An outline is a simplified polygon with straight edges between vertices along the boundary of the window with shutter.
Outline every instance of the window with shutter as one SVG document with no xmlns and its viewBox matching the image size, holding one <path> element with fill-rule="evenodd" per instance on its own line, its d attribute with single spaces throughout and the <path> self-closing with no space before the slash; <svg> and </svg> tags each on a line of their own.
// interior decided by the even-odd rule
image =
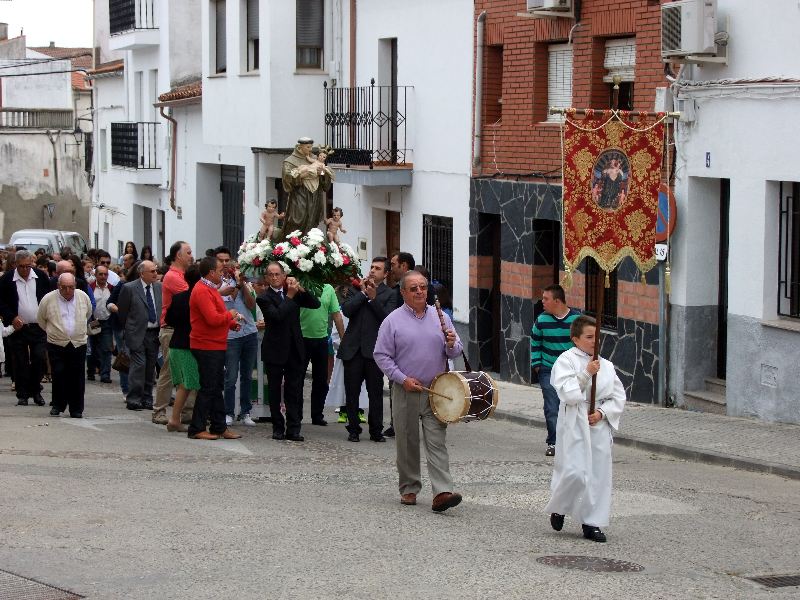
<svg viewBox="0 0 800 600">
<path fill-rule="evenodd" d="M 216 30 L 215 43 L 216 65 L 216 73 L 225 73 L 227 70 L 227 62 L 226 45 L 227 41 L 226 30 L 226 0 L 216 0 Z"/>
<path fill-rule="evenodd" d="M 549 45 L 548 84 L 548 107 L 568 108 L 572 106 L 572 46 L 568 44 Z M 547 114 L 547 122 L 558 122 L 560 116 Z"/>
<path fill-rule="evenodd" d="M 606 40 L 606 51 L 604 66 L 609 73 L 602 79 L 609 84 L 609 107 L 613 109 L 613 77 L 618 74 L 622 79 L 619 92 L 617 108 L 621 110 L 633 110 L 635 59 L 636 49 L 635 38 Z"/>
<path fill-rule="evenodd" d="M 247 71 L 259 70 L 259 0 L 247 0 L 247 12 L 246 16 L 247 34 Z"/>
<path fill-rule="evenodd" d="M 322 68 L 322 63 L 324 40 L 324 0 L 296 0 L 296 67 L 301 68 Z"/>
</svg>

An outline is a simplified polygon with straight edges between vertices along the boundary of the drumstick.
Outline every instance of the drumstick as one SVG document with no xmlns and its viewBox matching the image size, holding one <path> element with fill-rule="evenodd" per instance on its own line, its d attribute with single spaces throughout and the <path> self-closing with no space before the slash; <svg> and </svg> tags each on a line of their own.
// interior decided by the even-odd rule
<svg viewBox="0 0 800 600">
<path fill-rule="evenodd" d="M 428 391 L 430 393 L 434 394 L 452 401 L 453 399 L 450 397 L 436 391 L 432 389 L 421 386 L 420 386 L 422 390 Z"/>
</svg>

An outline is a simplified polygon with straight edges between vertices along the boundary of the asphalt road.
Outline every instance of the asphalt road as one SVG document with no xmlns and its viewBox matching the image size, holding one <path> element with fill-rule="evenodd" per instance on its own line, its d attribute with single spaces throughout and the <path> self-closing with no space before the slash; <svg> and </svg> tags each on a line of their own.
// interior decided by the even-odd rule
<svg viewBox="0 0 800 600">
<path fill-rule="evenodd" d="M 617 446 L 614 450 L 614 499 L 607 545 L 583 540 L 579 524 L 568 521 L 561 533 L 554 532 L 542 510 L 548 499 L 553 459 L 544 457 L 541 431 L 499 421 L 454 425 L 448 429 L 451 471 L 465 502 L 441 515 L 430 511 L 431 493 L 427 480 L 416 507 L 400 506 L 397 489 L 393 441 L 348 443 L 344 425 L 303 426 L 306 443 L 273 442 L 269 424 L 252 429 L 238 426 L 242 441 L 197 442 L 150 423 L 148 414 L 127 412 L 116 387 L 89 383 L 84 421 L 47 416 L 49 407 L 16 407 L 6 379 L 0 381 L 0 569 L 97 599 L 316 598 L 444 597 L 450 598 L 797 598 L 800 587 L 770 591 L 744 578 L 751 575 L 800 573 L 800 481 L 677 460 Z M 537 557 L 567 554 L 631 561 L 645 568 L 633 573 L 593 573 L 538 564 Z"/>
</svg>

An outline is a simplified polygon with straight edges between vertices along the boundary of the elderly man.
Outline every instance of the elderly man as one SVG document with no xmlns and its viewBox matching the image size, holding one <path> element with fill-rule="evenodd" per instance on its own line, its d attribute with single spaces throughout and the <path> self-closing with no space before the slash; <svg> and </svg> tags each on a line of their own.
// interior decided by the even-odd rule
<svg viewBox="0 0 800 600">
<path fill-rule="evenodd" d="M 46 337 L 37 320 L 38 307 L 45 295 L 52 291 L 50 282 L 45 272 L 33 267 L 33 256 L 28 250 L 22 249 L 15 253 L 16 269 L 5 272 L 0 279 L 0 314 L 6 326 L 13 325 L 14 333 L 8 338 L 13 364 L 16 394 L 18 399 L 17 405 L 28 405 L 28 398 L 33 398 L 35 405 L 44 406 L 45 402 L 41 394 L 41 381 L 46 368 Z"/>
<path fill-rule="evenodd" d="M 65 272 L 58 279 L 58 289 L 46 294 L 40 303 L 37 315 L 38 324 L 46 332 L 48 352 L 53 382 L 52 389 L 52 407 L 50 414 L 56 417 L 69 406 L 70 418 L 81 418 L 84 410 L 85 381 L 82 374 L 86 357 L 87 339 L 87 321 L 93 312 L 88 294 L 76 289 L 74 275 Z"/>
<path fill-rule="evenodd" d="M 112 383 L 111 376 L 111 348 L 113 333 L 110 318 L 111 313 L 106 305 L 114 287 L 108 283 L 109 269 L 104 266 L 97 266 L 95 273 L 95 281 L 90 284 L 92 295 L 95 301 L 94 315 L 95 319 L 100 324 L 101 332 L 92 338 L 92 351 L 87 360 L 87 372 L 89 380 L 94 380 L 95 368 L 99 368 L 100 379 L 102 383 Z"/>
<path fill-rule="evenodd" d="M 56 275 L 50 278 L 52 290 L 58 290 L 58 277 L 66 272 L 72 274 L 75 279 L 75 283 L 76 289 L 84 292 L 89 296 L 92 306 L 93 312 L 96 307 L 96 305 L 93 294 L 90 293 L 88 285 L 86 281 L 76 276 L 76 271 L 75 266 L 70 260 L 61 260 L 56 263 Z"/>
<path fill-rule="evenodd" d="M 166 409 L 170 402 L 173 385 L 169 354 L 170 342 L 175 329 L 166 325 L 165 317 L 174 295 L 190 289 L 184 278 L 185 271 L 195 261 L 189 244 L 179 240 L 171 246 L 167 261 L 171 266 L 161 282 L 162 288 L 161 330 L 158 336 L 164 362 L 160 372 L 152 416 L 152 422 L 159 424 L 167 424 Z M 192 393 L 185 403 L 180 420 L 183 424 L 190 422 L 196 394 Z M 132 255 L 126 255 L 125 259 L 130 256 L 132 261 Z"/>
<path fill-rule="evenodd" d="M 153 389 L 155 385 L 155 368 L 158 356 L 161 303 L 162 299 L 161 282 L 157 281 L 157 267 L 152 261 L 142 261 L 137 268 L 141 278 L 124 286 L 121 291 L 116 305 L 118 318 L 123 328 L 125 344 L 130 350 L 129 386 L 130 390 L 126 399 L 128 410 L 153 410 Z"/>
<path fill-rule="evenodd" d="M 380 327 L 373 355 L 378 366 L 388 378 L 396 383 L 393 407 L 401 504 L 416 505 L 416 496 L 421 489 L 419 423 L 421 419 L 426 450 L 428 470 L 434 495 L 432 510 L 439 512 L 460 504 L 461 496 L 453 491 L 453 485 L 449 470 L 449 459 L 446 443 L 446 424 L 436 418 L 430 406 L 429 395 L 422 387 L 429 388 L 433 378 L 446 370 L 447 359 L 460 356 L 462 345 L 448 316 L 444 315 L 446 334 L 442 332 L 440 320 L 435 308 L 426 304 L 428 281 L 417 271 L 408 271 L 400 278 L 400 288 L 404 304 L 386 317 Z"/>
<path fill-rule="evenodd" d="M 117 286 L 121 278 L 117 274 L 110 270 L 111 260 L 111 255 L 106 251 L 101 249 L 97 251 L 97 266 L 104 266 L 110 269 L 109 270 L 108 283 L 112 286 Z M 132 264 L 132 260 L 125 269 L 128 269 Z"/>
</svg>

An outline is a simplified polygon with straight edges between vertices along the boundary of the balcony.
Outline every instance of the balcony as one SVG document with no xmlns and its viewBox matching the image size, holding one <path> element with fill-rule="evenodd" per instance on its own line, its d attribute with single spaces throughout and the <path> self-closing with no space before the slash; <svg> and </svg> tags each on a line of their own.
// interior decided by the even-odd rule
<svg viewBox="0 0 800 600">
<path fill-rule="evenodd" d="M 131 171 L 132 175 L 127 178 L 130 183 L 147 184 L 161 184 L 161 176 L 157 153 L 158 141 L 158 123 L 152 122 L 119 122 L 111 124 L 111 166 Z"/>
<path fill-rule="evenodd" d="M 335 171 L 338 182 L 372 186 L 411 185 L 413 172 L 411 148 L 407 148 L 409 95 L 414 89 L 410 86 L 375 86 L 373 78 L 371 86 L 348 88 L 328 88 L 325 82 L 325 144 L 331 146 L 334 151 L 327 161 Z"/>
<path fill-rule="evenodd" d="M 17 108 L 0 108 L 0 129 L 62 129 L 69 130 L 73 129 L 73 111 L 69 109 L 39 109 Z"/>
<path fill-rule="evenodd" d="M 109 22 L 111 36 L 109 40 L 109 46 L 111 50 L 134 50 L 159 44 L 159 34 L 155 12 L 155 4 L 157 0 L 109 0 Z"/>
</svg>

